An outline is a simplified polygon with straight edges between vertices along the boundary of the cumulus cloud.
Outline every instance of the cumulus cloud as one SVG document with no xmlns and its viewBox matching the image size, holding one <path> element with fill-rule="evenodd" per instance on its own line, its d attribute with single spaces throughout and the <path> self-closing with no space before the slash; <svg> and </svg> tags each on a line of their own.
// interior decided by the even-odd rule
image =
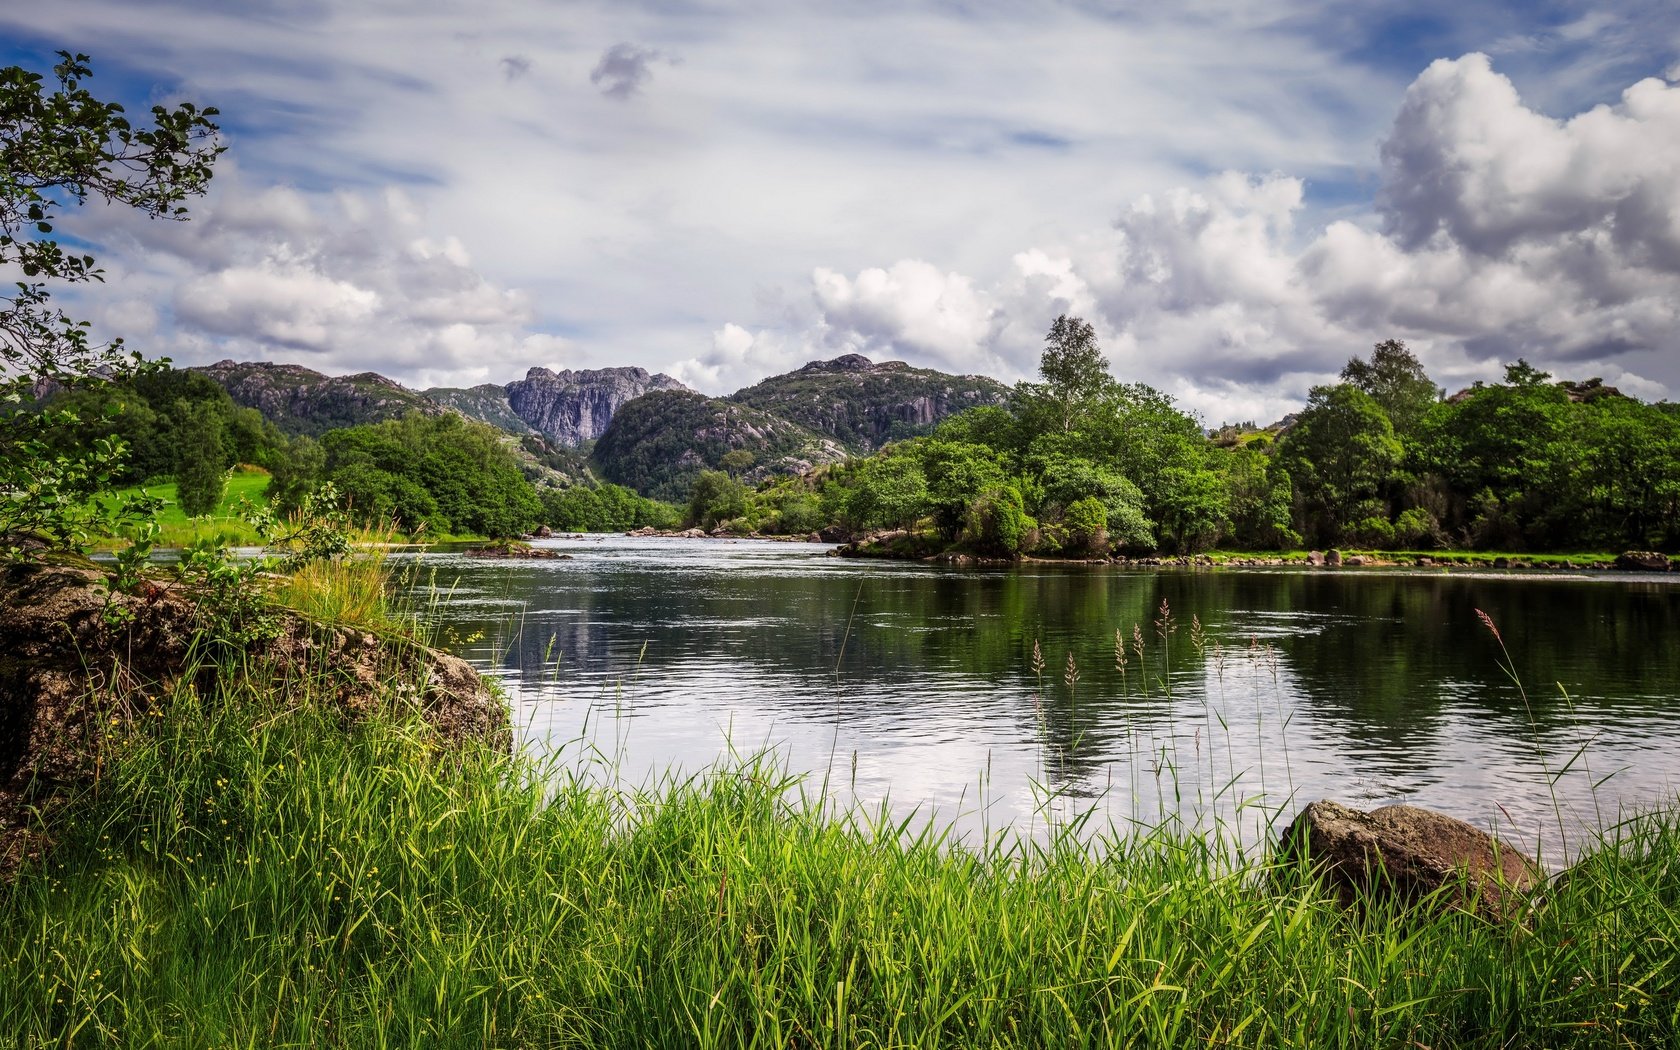
<svg viewBox="0 0 1680 1050">
<path fill-rule="evenodd" d="M 522 292 L 498 287 L 479 272 L 460 238 L 427 234 L 424 212 L 401 190 L 309 196 L 287 187 L 254 187 L 232 169 L 188 224 L 156 224 L 113 209 L 87 214 L 77 228 L 103 242 L 112 285 L 122 294 L 106 305 L 93 298 L 96 318 L 114 333 L 145 335 L 159 327 L 137 304 L 167 302 L 172 323 L 167 342 L 150 349 L 190 365 L 216 356 L 293 359 L 326 371 L 382 370 L 413 382 L 480 381 L 525 367 L 530 352 L 552 356 L 560 340 L 530 333 L 531 304 Z"/>
<path fill-rule="evenodd" d="M 714 393 L 730 392 L 750 384 L 767 375 L 781 373 L 805 363 L 800 357 L 801 351 L 815 356 L 816 351 L 806 342 L 791 343 L 778 332 L 763 330 L 753 332 L 737 324 L 728 323 L 712 334 L 709 346 L 705 352 L 672 365 L 668 370 L 673 377 L 696 389 Z"/>
<path fill-rule="evenodd" d="M 607 97 L 626 100 L 637 94 L 652 77 L 652 64 L 657 61 L 671 61 L 660 49 L 643 47 L 629 42 L 621 42 L 607 49 L 602 55 L 590 74 L 590 81 Z"/>
<path fill-rule="evenodd" d="M 1212 419 L 1275 418 L 1297 405 L 1310 384 L 1331 380 L 1349 357 L 1388 337 L 1406 338 L 1446 384 L 1498 376 L 1501 364 L 1521 356 L 1564 374 L 1599 374 L 1647 397 L 1680 391 L 1675 350 L 1680 326 L 1680 88 L 1651 77 L 1628 88 L 1617 101 L 1560 121 L 1531 109 L 1483 54 L 1432 63 L 1408 89 L 1381 147 L 1382 179 L 1375 212 L 1364 221 L 1336 220 L 1316 230 L 1303 224 L 1308 186 L 1297 176 L 1226 172 L 1195 186 L 1139 196 L 1103 232 L 1015 253 L 1012 272 L 987 285 L 914 259 L 863 272 L 854 280 L 819 269 L 813 293 L 821 318 L 807 335 L 828 345 L 893 352 L 940 367 L 985 360 L 1006 377 L 1032 371 L 1048 319 L 1065 310 L 1095 321 L 1118 375 L 1155 383 Z"/>
<path fill-rule="evenodd" d="M 989 349 L 1003 320 L 997 309 L 966 275 L 944 272 L 923 260 L 905 259 L 887 268 L 865 268 L 854 279 L 820 267 L 813 275 L 813 295 L 824 325 L 824 342 L 834 350 L 872 355 L 906 355 L 950 369 L 995 368 Z"/>
</svg>

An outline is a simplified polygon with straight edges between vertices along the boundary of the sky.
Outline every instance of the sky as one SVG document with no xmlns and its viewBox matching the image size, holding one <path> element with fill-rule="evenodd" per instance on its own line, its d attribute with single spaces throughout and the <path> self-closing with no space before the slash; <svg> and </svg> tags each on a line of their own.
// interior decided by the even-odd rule
<svg viewBox="0 0 1680 1050">
<path fill-rule="evenodd" d="M 188 223 L 155 222 L 96 205 L 80 209 L 58 227 L 95 250 L 107 279 L 70 297 L 101 334 L 185 366 L 224 359 L 292 361 L 333 375 L 374 369 L 414 387 L 510 382 L 529 369 L 641 365 L 715 394 L 842 352 L 1012 381 L 1033 377 L 1050 321 L 1067 312 L 1093 323 L 1117 378 L 1156 385 L 1209 424 L 1278 419 L 1378 341 L 1403 338 L 1446 389 L 1497 378 L 1519 356 L 1564 378 L 1598 377 L 1646 400 L 1680 399 L 1680 12 L 1672 2 L 1552 3 L 1189 0 L 1172 4 L 974 0 L 948 3 L 769 0 L 59 0 L 46 3 L 0 2 L 0 62 L 45 71 L 59 48 L 93 56 L 92 90 L 137 110 L 182 100 L 219 107 L 226 151 Z"/>
</svg>

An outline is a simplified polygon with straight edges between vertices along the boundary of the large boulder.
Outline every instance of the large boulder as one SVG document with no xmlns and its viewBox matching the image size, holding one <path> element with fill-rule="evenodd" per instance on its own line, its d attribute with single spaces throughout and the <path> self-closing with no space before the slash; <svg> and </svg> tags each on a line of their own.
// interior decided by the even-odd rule
<svg viewBox="0 0 1680 1050">
<path fill-rule="evenodd" d="M 1520 851 L 1470 824 L 1430 810 L 1406 805 L 1391 805 L 1367 813 L 1327 799 L 1307 805 L 1283 833 L 1281 847 L 1286 857 L 1306 856 L 1343 903 L 1352 906 L 1362 900 L 1389 897 L 1413 903 L 1440 891 L 1440 902 L 1496 920 L 1512 917 L 1544 876 L 1534 862 Z"/>
<path fill-rule="evenodd" d="M 1651 572 L 1667 572 L 1671 570 L 1671 563 L 1667 555 L 1653 551 L 1630 551 L 1622 552 L 1616 559 L 1615 567 L 1620 570 Z"/>
</svg>

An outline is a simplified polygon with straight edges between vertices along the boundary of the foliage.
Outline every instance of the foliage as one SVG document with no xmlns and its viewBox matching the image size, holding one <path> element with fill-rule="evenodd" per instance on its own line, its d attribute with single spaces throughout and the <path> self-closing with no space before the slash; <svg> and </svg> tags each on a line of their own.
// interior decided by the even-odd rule
<svg viewBox="0 0 1680 1050">
<path fill-rule="evenodd" d="M 1026 513 L 1023 499 L 1018 488 L 1012 485 L 1004 485 L 984 492 L 971 511 L 968 533 L 971 543 L 983 552 L 1010 557 L 1018 556 L 1030 547 L 1037 523 Z"/>
<path fill-rule="evenodd" d="M 692 486 L 684 519 L 687 523 L 708 529 L 740 517 L 747 512 L 748 489 L 742 482 L 722 471 L 708 471 L 701 472 Z"/>
<path fill-rule="evenodd" d="M 1295 484 L 1303 533 L 1322 542 L 1335 544 L 1355 519 L 1354 509 L 1379 493 L 1402 458 L 1403 450 L 1386 415 L 1370 395 L 1349 384 L 1314 387 L 1306 408 L 1279 443 L 1278 460 Z"/>
<path fill-rule="evenodd" d="M 225 430 L 221 422 L 205 403 L 179 401 L 175 410 L 177 444 L 175 474 L 181 508 L 189 517 L 197 517 L 212 513 L 220 504 L 226 487 L 227 471 L 233 464 L 224 442 Z"/>
<path fill-rule="evenodd" d="M 1369 361 L 1352 357 L 1342 371 L 1341 378 L 1371 396 L 1388 416 L 1395 433 L 1403 437 L 1411 434 L 1431 406 L 1441 399 L 1441 390 L 1428 376 L 1419 360 L 1401 341 L 1390 339 L 1376 344 Z"/>
<path fill-rule="evenodd" d="M 92 535 L 114 533 L 145 517 L 152 508 L 111 499 L 93 500 L 120 475 L 127 446 L 109 435 L 78 449 L 66 449 L 60 435 L 81 423 L 74 411 L 20 411 L 46 384 L 64 387 L 136 373 L 143 365 L 138 354 L 125 351 L 120 340 L 98 345 L 90 339 L 88 326 L 53 306 L 47 282 L 78 284 L 103 280 L 93 256 L 66 250 L 52 235 L 59 210 L 91 199 L 129 208 L 150 218 L 184 218 L 184 199 L 204 192 L 217 154 L 215 111 L 184 103 L 172 108 L 153 106 L 150 127 L 132 124 L 120 105 L 95 98 L 82 84 L 92 74 L 87 56 L 60 51 L 50 87 L 42 76 L 13 65 L 0 70 L 0 265 L 23 275 L 14 294 L 0 299 L 0 494 L 0 537 L 31 531 L 60 546 L 83 546 Z M 4 545 L 10 557 L 24 549 L 10 539 Z"/>
<path fill-rule="evenodd" d="M 625 531 L 645 526 L 668 528 L 677 523 L 680 514 L 672 505 L 648 499 L 623 486 L 604 484 L 597 486 L 574 485 L 561 489 L 544 489 L 539 493 L 543 508 L 543 522 L 555 529 L 578 532 Z"/>
<path fill-rule="evenodd" d="M 849 496 L 845 500 L 845 518 L 852 527 L 860 530 L 879 527 L 910 529 L 929 511 L 930 497 L 927 478 L 918 462 L 907 454 L 890 454 L 868 460 L 854 473 Z"/>
<path fill-rule="evenodd" d="M 403 531 L 462 532 L 498 537 L 522 535 L 532 530 L 542 517 L 543 506 L 501 433 L 484 424 L 467 421 L 456 415 L 426 416 L 415 413 L 396 420 L 328 432 L 321 438 L 322 460 L 320 480 L 332 482 L 347 508 L 367 521 L 394 521 Z"/>
</svg>

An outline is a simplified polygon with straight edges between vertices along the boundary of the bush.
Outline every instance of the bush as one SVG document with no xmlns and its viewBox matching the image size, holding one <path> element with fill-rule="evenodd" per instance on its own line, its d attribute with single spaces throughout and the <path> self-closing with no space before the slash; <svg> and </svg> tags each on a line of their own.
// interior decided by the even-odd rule
<svg viewBox="0 0 1680 1050">
<path fill-rule="evenodd" d="M 1095 497 L 1086 497 L 1069 505 L 1064 515 L 1063 524 L 1067 532 L 1065 547 L 1069 552 L 1098 552 L 1106 549 L 1107 539 L 1108 514 L 1103 502 Z"/>
</svg>

